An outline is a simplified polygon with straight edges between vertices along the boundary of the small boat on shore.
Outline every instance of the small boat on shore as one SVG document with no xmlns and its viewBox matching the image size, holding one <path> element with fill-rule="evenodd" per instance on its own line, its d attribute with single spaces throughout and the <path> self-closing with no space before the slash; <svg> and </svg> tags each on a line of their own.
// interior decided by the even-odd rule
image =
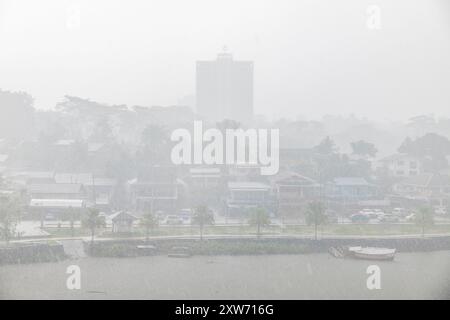
<svg viewBox="0 0 450 320">
<path fill-rule="evenodd" d="M 337 247 L 330 247 L 328 251 L 330 254 L 336 258 L 344 258 L 346 257 L 346 253 L 343 247 L 339 246 Z"/>
<path fill-rule="evenodd" d="M 156 247 L 153 245 L 139 245 L 138 244 L 137 249 L 148 250 L 156 250 Z"/>
<path fill-rule="evenodd" d="M 175 258 L 188 258 L 192 256 L 190 249 L 191 248 L 185 247 L 172 247 L 169 253 L 168 252 L 168 257 Z"/>
<path fill-rule="evenodd" d="M 139 245 L 136 247 L 140 255 L 145 255 L 143 256 L 149 255 L 153 255 L 157 252 L 157 248 L 153 245 Z"/>
<path fill-rule="evenodd" d="M 393 260 L 395 257 L 396 249 L 384 248 L 372 247 L 350 246 L 338 246 L 336 247 L 330 247 L 328 251 L 333 256 L 337 258 L 349 258 L 369 260 L 388 260 L 386 261 Z"/>
<path fill-rule="evenodd" d="M 395 257 L 396 249 L 385 248 L 369 247 L 349 247 L 349 251 L 351 255 L 355 258 L 359 259 L 372 260 L 393 260 Z"/>
</svg>

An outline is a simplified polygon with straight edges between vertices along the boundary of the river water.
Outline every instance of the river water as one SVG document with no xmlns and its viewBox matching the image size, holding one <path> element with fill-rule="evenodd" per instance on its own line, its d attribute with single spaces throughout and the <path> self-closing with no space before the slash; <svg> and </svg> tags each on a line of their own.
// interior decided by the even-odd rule
<svg viewBox="0 0 450 320">
<path fill-rule="evenodd" d="M 5 299 L 398 299 L 435 299 L 450 298 L 450 250 L 424 253 L 398 253 L 394 262 L 378 262 L 336 259 L 327 254 L 247 256 L 199 256 L 186 259 L 161 256 L 132 258 L 87 258 L 51 263 L 0 266 L 0 298 Z M 69 265 L 79 265 L 81 272 L 81 288 L 77 290 L 67 290 L 66 281 L 69 276 L 66 272 Z M 368 289 L 366 283 L 369 276 L 366 272 L 369 265 L 379 265 L 381 289 Z"/>
</svg>

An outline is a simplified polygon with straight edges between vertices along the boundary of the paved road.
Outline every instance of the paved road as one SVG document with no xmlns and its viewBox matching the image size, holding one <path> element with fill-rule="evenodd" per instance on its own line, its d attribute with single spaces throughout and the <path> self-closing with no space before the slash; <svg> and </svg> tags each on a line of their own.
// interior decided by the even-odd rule
<svg viewBox="0 0 450 320">
<path fill-rule="evenodd" d="M 319 239 L 399 239 L 418 238 L 422 238 L 422 234 L 410 234 L 406 235 L 391 235 L 381 236 L 337 235 L 319 235 Z M 89 235 L 84 237 L 55 237 L 43 239 L 42 238 L 36 239 L 25 239 L 10 241 L 14 243 L 35 242 L 52 240 L 53 241 L 90 241 L 91 239 Z M 248 239 L 255 238 L 255 235 L 238 235 L 217 234 L 213 235 L 204 235 L 203 239 L 222 239 L 226 238 L 231 239 Z M 281 234 L 276 235 L 264 235 L 261 237 L 265 239 L 276 238 L 312 239 L 314 235 L 303 235 Z M 199 235 L 189 236 L 184 235 L 182 236 L 158 236 L 150 237 L 151 240 L 166 239 L 198 239 Z M 126 240 L 145 240 L 145 237 L 114 238 L 102 237 L 96 237 L 94 241 Z M 450 233 L 444 233 L 440 234 L 426 234 L 424 238 L 430 238 L 450 237 Z"/>
<path fill-rule="evenodd" d="M 39 222 L 31 221 L 21 221 L 16 227 L 16 232 L 20 234 L 21 237 L 41 237 L 50 236 L 50 234 L 44 230 L 43 231 L 40 227 L 40 223 Z"/>
</svg>

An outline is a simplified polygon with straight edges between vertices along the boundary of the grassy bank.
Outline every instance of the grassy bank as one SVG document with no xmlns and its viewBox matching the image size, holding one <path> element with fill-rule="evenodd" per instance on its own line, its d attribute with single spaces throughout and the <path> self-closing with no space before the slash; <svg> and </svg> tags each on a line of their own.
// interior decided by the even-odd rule
<svg viewBox="0 0 450 320">
<path fill-rule="evenodd" d="M 0 265 L 7 264 L 22 264 L 27 263 L 50 262 L 60 261 L 66 258 L 63 246 L 55 242 L 49 241 L 44 243 L 32 243 L 12 244 L 0 246 Z"/>
<path fill-rule="evenodd" d="M 154 240 L 147 242 L 143 240 L 129 240 L 124 239 L 120 240 L 101 241 L 93 243 L 85 242 L 85 250 L 90 256 L 105 257 L 127 257 L 151 255 L 165 255 L 170 253 L 176 247 L 185 247 L 190 254 L 197 255 L 250 255 L 273 254 L 301 254 L 313 252 L 317 250 L 309 245 L 290 241 L 261 239 L 214 239 L 199 241 L 201 240 L 178 240 L 174 239 Z M 156 248 L 150 251 L 139 249 L 139 245 L 152 245 Z"/>
<path fill-rule="evenodd" d="M 318 227 L 318 235 L 337 236 L 377 236 L 400 235 L 416 235 L 422 233 L 422 228 L 414 224 L 331 224 Z M 303 225 L 286 225 L 283 227 L 276 225 L 263 227 L 261 232 L 265 235 L 291 235 L 314 236 L 314 227 Z M 230 225 L 226 226 L 208 226 L 203 230 L 204 235 L 256 235 L 256 231 L 255 227 L 246 225 Z M 195 236 L 199 235 L 199 231 L 198 227 L 192 226 L 184 226 L 180 227 L 170 226 L 165 226 L 157 228 L 151 232 L 151 236 Z M 122 234 L 112 233 L 109 229 L 99 230 L 97 233 L 98 237 L 109 238 L 143 237 L 146 235 L 145 230 L 136 227 L 132 233 Z M 450 233 L 450 224 L 446 225 L 439 225 L 427 226 L 425 229 L 426 234 L 439 234 Z M 66 228 L 46 228 L 45 230 L 53 237 L 70 237 L 72 234 L 70 229 Z M 86 229 L 76 228 L 74 233 L 74 237 L 90 236 L 90 231 Z"/>
<path fill-rule="evenodd" d="M 314 240 L 310 238 L 288 237 L 259 238 L 212 238 L 203 240 L 192 238 L 153 238 L 148 241 L 133 239 L 113 239 L 97 241 L 92 245 L 88 242 L 84 243 L 86 252 L 91 256 L 108 257 L 124 257 L 154 255 L 164 255 L 177 252 L 176 247 L 185 247 L 188 252 L 194 255 L 236 255 L 301 254 L 327 252 L 331 246 L 356 246 L 379 247 L 395 248 L 400 252 L 412 252 L 446 250 L 450 250 L 450 236 L 434 238 L 411 237 L 401 238 L 334 238 Z"/>
</svg>

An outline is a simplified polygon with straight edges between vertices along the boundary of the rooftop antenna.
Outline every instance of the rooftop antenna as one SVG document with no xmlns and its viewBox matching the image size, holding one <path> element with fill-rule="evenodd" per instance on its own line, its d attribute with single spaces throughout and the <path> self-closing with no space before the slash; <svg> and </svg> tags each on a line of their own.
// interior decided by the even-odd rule
<svg viewBox="0 0 450 320">
<path fill-rule="evenodd" d="M 218 54 L 218 58 L 221 59 L 231 60 L 232 58 L 231 52 L 230 54 L 228 48 L 225 44 L 222 49 L 222 52 Z"/>
</svg>

